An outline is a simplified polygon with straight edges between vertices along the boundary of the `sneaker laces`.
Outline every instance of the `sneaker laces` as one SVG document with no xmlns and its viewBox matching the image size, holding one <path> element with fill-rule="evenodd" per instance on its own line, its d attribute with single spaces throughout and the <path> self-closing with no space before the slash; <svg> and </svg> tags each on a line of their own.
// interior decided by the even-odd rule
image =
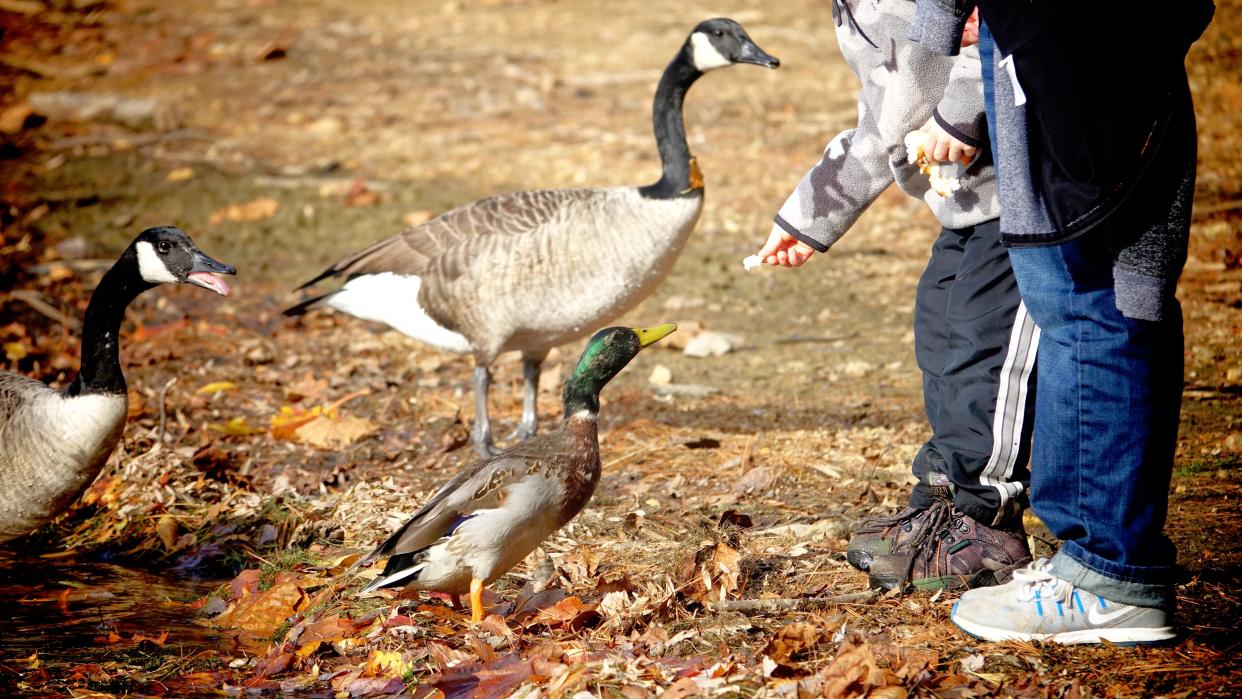
<svg viewBox="0 0 1242 699">
<path fill-rule="evenodd" d="M 1051 600 L 1058 600 L 1069 603 L 1075 586 L 1051 574 L 1052 562 L 1049 558 L 1039 558 L 1026 566 L 1013 571 L 1013 580 L 1023 583 L 1019 589 L 1019 598 L 1023 601 L 1030 601 L 1034 599 Z"/>
</svg>

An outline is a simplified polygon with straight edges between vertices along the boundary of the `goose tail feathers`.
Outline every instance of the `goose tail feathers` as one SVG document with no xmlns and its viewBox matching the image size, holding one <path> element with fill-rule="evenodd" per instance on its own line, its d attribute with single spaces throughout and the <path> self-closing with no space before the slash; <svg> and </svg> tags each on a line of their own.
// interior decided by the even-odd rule
<svg viewBox="0 0 1242 699">
<path fill-rule="evenodd" d="M 343 269 L 339 262 L 330 266 L 308 281 L 296 287 L 295 291 L 300 291 L 308 288 L 323 280 L 339 275 Z"/>
<path fill-rule="evenodd" d="M 299 316 L 314 308 L 319 306 L 329 298 L 339 292 L 339 290 L 331 292 L 313 297 L 287 308 L 282 311 L 282 315 L 289 317 Z M 303 287 L 299 287 L 299 289 L 305 288 L 305 284 Z"/>
</svg>

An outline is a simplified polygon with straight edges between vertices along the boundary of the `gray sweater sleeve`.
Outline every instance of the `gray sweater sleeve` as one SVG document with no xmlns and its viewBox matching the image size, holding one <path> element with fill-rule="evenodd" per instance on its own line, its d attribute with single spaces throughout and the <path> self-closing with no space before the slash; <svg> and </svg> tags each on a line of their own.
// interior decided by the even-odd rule
<svg viewBox="0 0 1242 699">
<path fill-rule="evenodd" d="M 884 190 L 895 182 L 904 192 L 923 201 L 944 227 L 957 229 L 998 217 L 994 173 L 987 161 L 960 168 L 960 189 L 949 196 L 938 194 L 930 188 L 927 177 L 908 161 L 904 137 L 934 117 L 959 140 L 978 147 L 986 137 L 978 51 L 972 47 L 954 58 L 933 53 L 905 38 L 916 9 L 908 0 L 885 0 L 852 5 L 852 22 L 843 22 L 835 31 L 842 54 L 860 82 L 857 125 L 831 139 L 820 160 L 807 172 L 779 210 L 774 224 L 820 252 L 830 249 Z"/>
<path fill-rule="evenodd" d="M 824 252 L 846 232 L 866 209 L 894 180 L 888 161 L 889 153 L 861 94 L 858 108 L 860 117 L 857 127 L 840 133 L 830 141 L 819 162 L 806 173 L 794 191 L 783 204 L 775 218 L 775 223 L 787 232 L 820 252 Z"/>
</svg>

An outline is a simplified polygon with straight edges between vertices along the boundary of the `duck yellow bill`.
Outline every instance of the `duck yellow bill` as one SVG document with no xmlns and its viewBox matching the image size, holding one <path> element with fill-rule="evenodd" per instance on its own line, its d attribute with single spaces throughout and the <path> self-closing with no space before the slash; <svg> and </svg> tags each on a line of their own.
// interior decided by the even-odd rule
<svg viewBox="0 0 1242 699">
<path fill-rule="evenodd" d="M 639 337 L 640 348 L 645 348 L 665 337 L 675 331 L 677 327 L 675 323 L 666 323 L 648 328 L 630 328 Z"/>
</svg>

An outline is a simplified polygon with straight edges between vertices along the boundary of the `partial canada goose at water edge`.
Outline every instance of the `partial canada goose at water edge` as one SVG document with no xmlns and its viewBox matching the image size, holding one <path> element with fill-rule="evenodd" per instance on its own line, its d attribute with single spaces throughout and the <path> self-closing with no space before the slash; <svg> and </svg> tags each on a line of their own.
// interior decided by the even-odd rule
<svg viewBox="0 0 1242 699">
<path fill-rule="evenodd" d="M 18 374 L 0 371 L 0 483 L 0 544 L 31 532 L 57 516 L 94 480 L 121 438 L 127 414 L 127 387 L 121 368 L 118 343 L 120 327 L 126 308 L 140 294 L 163 283 L 195 285 L 225 296 L 231 291 L 219 274 L 236 274 L 235 268 L 212 259 L 197 248 L 186 232 L 174 227 L 156 227 L 139 234 L 104 275 L 90 299 L 84 318 L 81 341 L 81 368 L 78 376 L 64 391 L 57 391 L 42 383 Z"/>
</svg>

